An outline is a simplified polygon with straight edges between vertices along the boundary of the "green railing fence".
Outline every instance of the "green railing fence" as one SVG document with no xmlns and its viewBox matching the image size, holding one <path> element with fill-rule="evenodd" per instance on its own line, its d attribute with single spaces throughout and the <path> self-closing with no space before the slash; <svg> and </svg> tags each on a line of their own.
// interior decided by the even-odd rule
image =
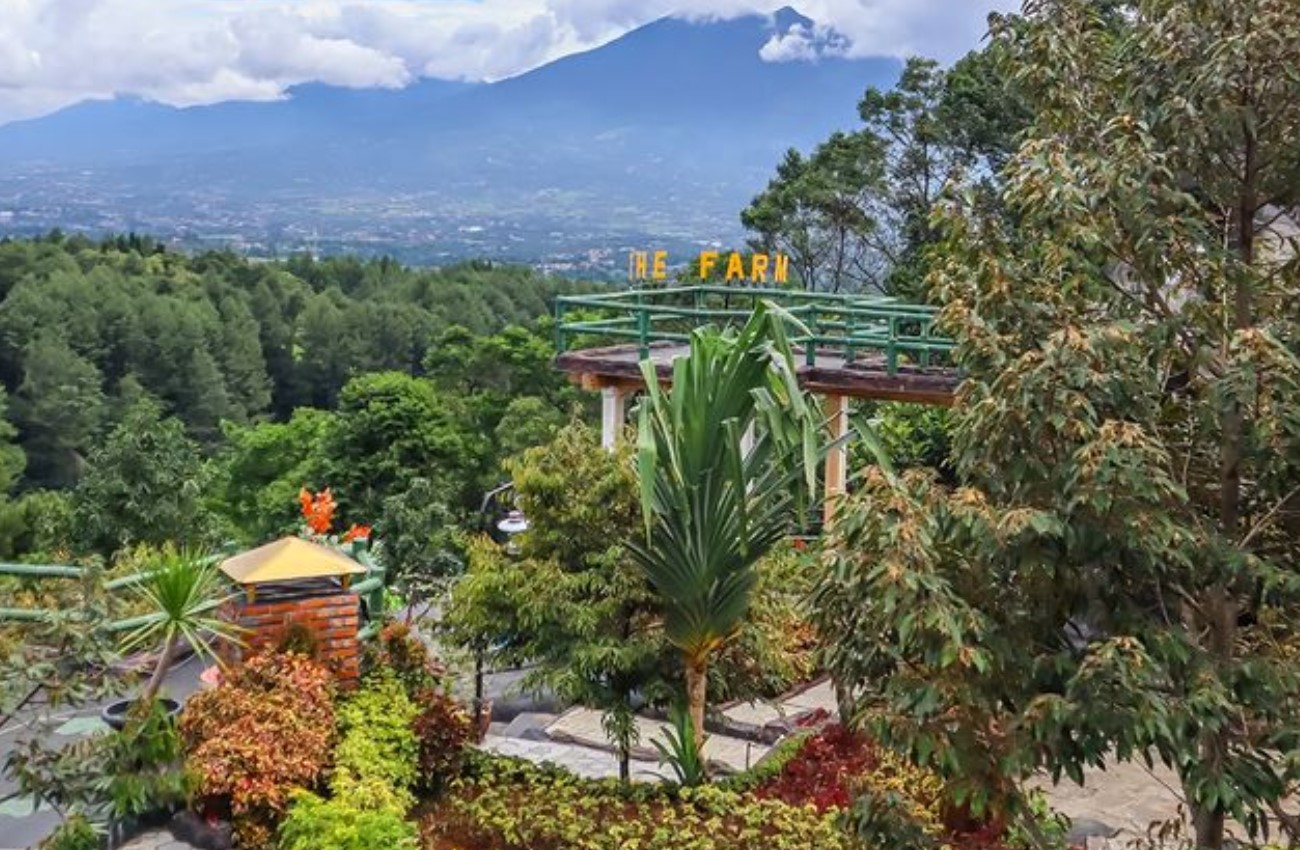
<svg viewBox="0 0 1300 850">
<path fill-rule="evenodd" d="M 353 546 L 351 555 L 368 570 L 366 577 L 349 588 L 364 600 L 368 621 L 358 634 L 362 640 L 370 639 L 378 633 L 384 608 L 384 591 L 386 584 L 386 570 L 382 563 L 374 558 L 366 546 Z M 66 565 L 40 565 L 0 563 L 0 577 L 13 577 L 33 581 L 83 579 L 88 572 L 84 568 Z M 53 617 L 56 612 L 45 609 L 0 607 L 0 623 L 37 622 Z M 109 631 L 115 633 L 133 630 L 159 619 L 160 615 L 150 614 L 114 621 L 108 625 Z M 143 572 L 108 580 L 103 586 L 110 592 L 122 591 L 146 578 L 149 573 Z"/>
<path fill-rule="evenodd" d="M 556 343 L 560 352 L 620 342 L 634 341 L 642 358 L 649 356 L 651 344 L 661 342 L 687 343 L 692 330 L 706 325 L 731 326 L 745 322 L 760 301 L 773 301 L 801 323 L 790 336 L 807 366 L 816 366 L 819 357 L 835 356 L 850 364 L 871 354 L 882 358 L 889 374 L 895 374 L 900 365 L 947 366 L 956 342 L 936 331 L 937 308 L 901 302 L 891 297 L 836 294 L 777 289 L 698 285 L 558 297 L 556 304 Z"/>
</svg>

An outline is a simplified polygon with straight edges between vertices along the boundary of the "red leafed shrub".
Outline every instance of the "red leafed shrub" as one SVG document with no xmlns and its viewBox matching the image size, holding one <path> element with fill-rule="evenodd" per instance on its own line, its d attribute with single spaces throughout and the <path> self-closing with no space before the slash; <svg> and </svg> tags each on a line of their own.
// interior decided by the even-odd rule
<svg viewBox="0 0 1300 850">
<path fill-rule="evenodd" d="M 413 699 L 420 693 L 437 685 L 445 673 L 445 667 L 435 660 L 422 640 L 408 625 L 401 623 L 391 623 L 383 628 L 375 641 L 365 649 L 364 668 L 369 671 L 385 669 L 399 680 Z"/>
<path fill-rule="evenodd" d="M 437 791 L 459 772 L 466 748 L 472 736 L 473 724 L 468 712 L 445 691 L 429 687 L 418 694 L 416 700 L 420 712 L 414 722 L 414 729 L 419 745 L 420 784 L 428 791 Z"/>
<path fill-rule="evenodd" d="M 838 724 L 832 724 L 810 739 L 776 776 L 756 789 L 756 796 L 765 799 L 778 799 L 794 805 L 812 804 L 821 812 L 834 808 L 846 808 L 851 805 L 855 780 L 877 767 L 876 749 L 869 739 Z"/>
<path fill-rule="evenodd" d="M 271 839 L 275 822 L 287 806 L 293 788 L 315 786 L 328 766 L 335 738 L 334 681 L 329 669 L 301 654 L 261 654 L 228 673 L 219 688 L 193 696 L 181 716 L 179 728 L 187 754 L 187 766 L 198 775 L 198 794 L 208 809 L 230 810 L 239 838 L 239 846 L 255 850 Z"/>
</svg>

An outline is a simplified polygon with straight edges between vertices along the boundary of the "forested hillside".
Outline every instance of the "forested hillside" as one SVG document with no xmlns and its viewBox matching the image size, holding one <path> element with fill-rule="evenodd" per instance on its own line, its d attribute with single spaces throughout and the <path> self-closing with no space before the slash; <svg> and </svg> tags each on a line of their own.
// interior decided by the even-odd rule
<svg viewBox="0 0 1300 850">
<path fill-rule="evenodd" d="M 254 541 L 294 522 L 299 488 L 332 486 L 344 518 L 370 524 L 409 510 L 444 510 L 463 516 L 497 474 L 497 460 L 522 435 L 562 423 L 577 396 L 550 368 L 551 338 L 543 327 L 554 294 L 577 285 L 483 262 L 436 270 L 411 270 L 391 261 L 346 258 L 257 263 L 224 251 L 185 256 L 135 235 L 96 242 L 54 234 L 38 240 L 0 242 L 0 378 L 4 392 L 0 483 L 8 497 L 0 513 L 0 557 L 110 555 L 132 544 L 202 537 Z"/>
</svg>

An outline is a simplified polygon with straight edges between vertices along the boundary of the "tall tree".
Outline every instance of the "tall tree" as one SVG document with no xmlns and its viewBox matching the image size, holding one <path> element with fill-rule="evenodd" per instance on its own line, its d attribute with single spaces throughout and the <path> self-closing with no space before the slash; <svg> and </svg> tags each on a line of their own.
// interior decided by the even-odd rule
<svg viewBox="0 0 1300 850">
<path fill-rule="evenodd" d="M 27 442 L 33 477 L 39 483 L 68 487 L 77 480 L 85 454 L 90 448 L 100 426 L 104 405 L 101 375 L 94 365 L 75 353 L 61 338 L 47 334 L 36 338 L 24 351 L 24 377 L 15 398 L 15 412 Z"/>
<path fill-rule="evenodd" d="M 807 156 L 789 151 L 771 182 L 741 215 L 743 225 L 755 234 L 755 247 L 788 253 L 803 285 L 810 290 L 846 291 L 873 289 L 913 298 L 922 298 L 928 253 L 938 239 L 929 218 L 947 182 L 960 170 L 974 168 L 988 184 L 1014 148 L 1014 141 L 1031 116 L 1018 82 L 1005 70 L 1005 47 L 997 42 L 962 59 L 948 71 L 931 59 L 909 58 L 897 84 L 889 90 L 868 88 L 858 107 L 864 126 L 853 133 L 836 133 Z"/>
<path fill-rule="evenodd" d="M 456 640 L 466 646 L 507 643 L 510 660 L 530 664 L 529 686 L 545 686 L 569 699 L 602 711 L 607 734 L 618 750 L 621 777 L 628 779 L 632 745 L 636 744 L 633 695 L 651 696 L 662 692 L 669 665 L 659 629 L 655 595 L 621 543 L 639 524 L 636 483 L 629 452 L 613 454 L 601 450 L 597 436 L 579 422 L 565 427 L 552 441 L 528 451 L 509 463 L 517 499 L 529 518 L 530 530 L 523 536 L 519 560 L 508 560 L 497 546 L 485 542 L 471 546 L 469 572 L 453 589 L 446 620 Z"/>
<path fill-rule="evenodd" d="M 271 404 L 271 388 L 261 344 L 258 324 L 244 299 L 231 296 L 223 299 L 218 304 L 221 320 L 221 336 L 217 353 L 225 383 L 226 392 L 231 404 L 232 413 L 241 419 L 262 414 Z"/>
<path fill-rule="evenodd" d="M 0 498 L 10 493 L 24 472 L 27 462 L 25 453 L 17 442 L 18 430 L 8 419 L 8 394 L 0 385 Z"/>
<path fill-rule="evenodd" d="M 882 739 L 912 750 L 947 774 L 968 801 L 1014 809 L 1015 782 L 1041 766 L 1079 780 L 1085 766 L 1134 757 L 1162 760 L 1178 772 L 1199 847 L 1220 849 L 1229 816 L 1256 832 L 1270 814 L 1296 838 L 1297 817 L 1283 808 L 1300 775 L 1293 752 L 1300 743 L 1300 677 L 1294 665 L 1300 598 L 1300 343 L 1294 305 L 1300 289 L 1294 209 L 1300 204 L 1300 76 L 1300 21 L 1290 0 L 1246 0 L 1236 3 L 1141 0 L 1120 13 L 1090 0 L 1034 0 L 1018 25 L 997 28 L 1036 118 L 1005 174 L 1005 215 L 993 215 L 969 191 L 944 211 L 942 252 L 931 276 L 967 375 L 956 409 L 954 452 L 965 488 L 949 494 L 916 473 L 896 480 L 878 474 L 836 530 L 837 569 L 819 596 L 837 670 L 856 679 Z"/>
<path fill-rule="evenodd" d="M 329 481 L 349 521 L 371 524 L 381 516 L 384 499 L 407 490 L 417 477 L 433 480 L 446 496 L 446 502 L 456 510 L 476 507 L 481 496 L 480 481 L 489 455 L 486 440 L 461 419 L 458 404 L 454 399 L 439 395 L 428 381 L 400 373 L 380 373 L 358 377 L 347 384 L 340 396 L 338 414 L 332 421 L 323 441 Z"/>
<path fill-rule="evenodd" d="M 160 406 L 153 398 L 141 397 L 88 460 L 87 471 L 73 494 L 78 527 L 86 547 L 110 555 L 131 544 L 206 543 L 212 532 L 212 519 L 203 502 L 209 473 L 197 445 L 186 435 L 184 425 L 176 418 L 164 417 Z"/>
</svg>

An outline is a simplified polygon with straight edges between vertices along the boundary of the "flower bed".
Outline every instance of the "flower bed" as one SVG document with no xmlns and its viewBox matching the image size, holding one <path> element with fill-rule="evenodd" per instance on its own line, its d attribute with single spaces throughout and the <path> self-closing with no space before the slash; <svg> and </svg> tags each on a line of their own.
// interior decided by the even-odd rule
<svg viewBox="0 0 1300 850">
<path fill-rule="evenodd" d="M 837 827 L 834 815 L 709 785 L 694 789 L 644 785 L 623 787 L 614 781 L 586 781 L 562 771 L 515 760 L 478 756 L 466 777 L 453 783 L 450 793 L 426 813 L 422 825 L 425 850 L 618 850 L 632 846 L 645 850 L 790 850 L 848 850 L 859 846 Z"/>
</svg>

